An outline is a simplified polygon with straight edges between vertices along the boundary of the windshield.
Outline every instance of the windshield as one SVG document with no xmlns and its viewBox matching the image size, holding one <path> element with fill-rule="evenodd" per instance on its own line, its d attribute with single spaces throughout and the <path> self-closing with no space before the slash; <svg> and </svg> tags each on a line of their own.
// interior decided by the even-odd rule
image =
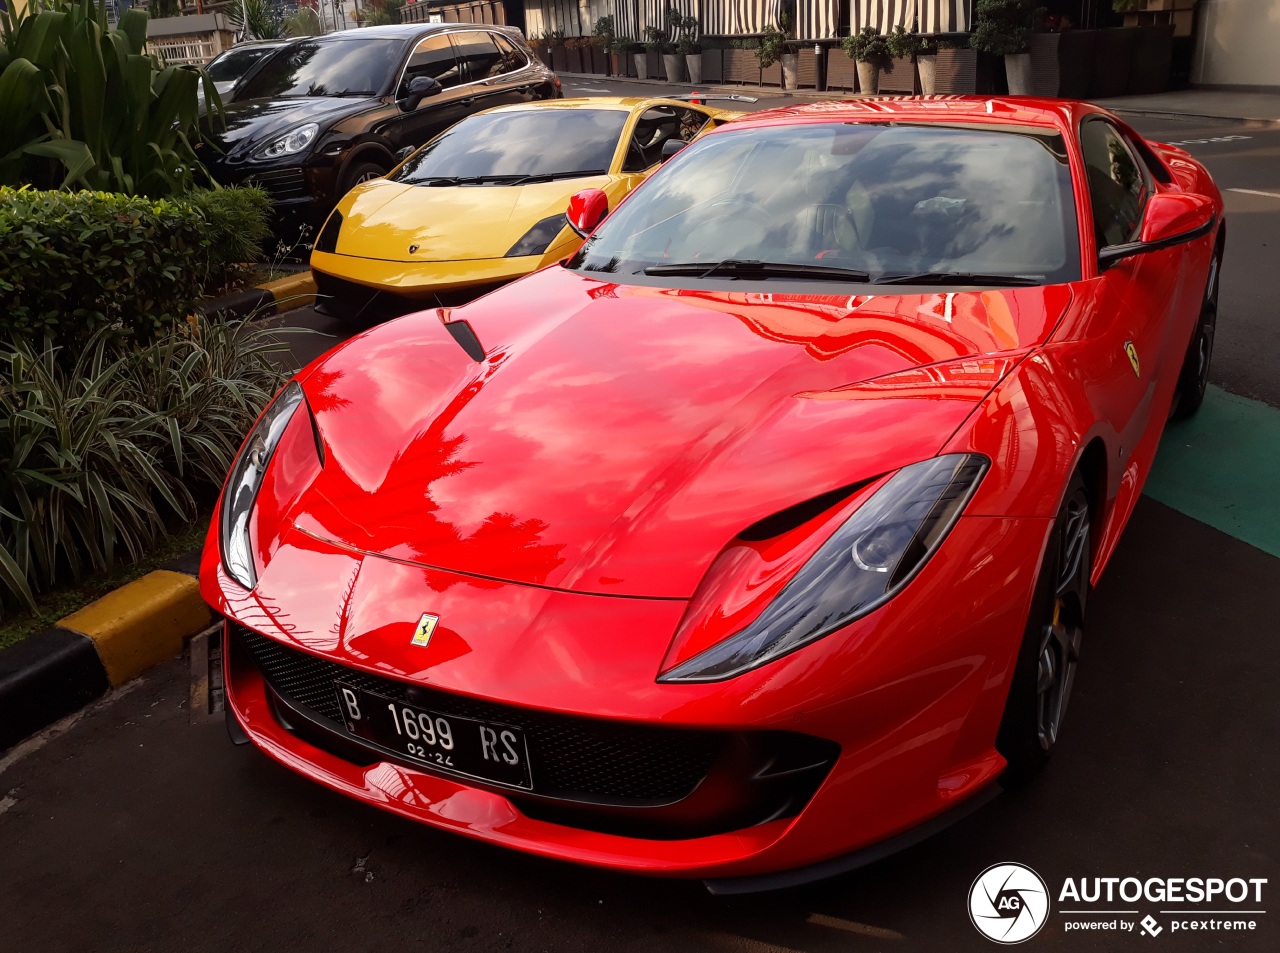
<svg viewBox="0 0 1280 953">
<path fill-rule="evenodd" d="M 404 41 L 370 39 L 322 42 L 312 41 L 296 43 L 284 48 L 262 65 L 237 94 L 237 101 L 262 98 L 324 96 L 373 96 L 388 85 L 392 74 L 401 64 Z"/>
<path fill-rule="evenodd" d="M 207 73 L 214 82 L 228 82 L 237 80 L 245 74 L 253 64 L 268 54 L 276 48 L 263 46 L 229 51 L 212 61 L 207 68 Z"/>
<path fill-rule="evenodd" d="M 770 277 L 758 267 L 742 268 L 742 262 L 784 263 L 856 270 L 877 278 L 930 273 L 1006 276 L 1018 282 L 1050 283 L 1078 279 L 1079 263 L 1069 170 L 1062 137 L 1041 130 L 930 125 L 823 123 L 718 132 L 694 143 L 658 173 L 600 227 L 569 263 L 569 268 L 625 274 L 676 272 L 697 280 L 723 280 L 727 274 L 753 278 Z M 703 274 L 693 265 L 723 263 L 717 274 Z M 793 277 L 801 269 L 775 270 L 778 277 Z"/>
<path fill-rule="evenodd" d="M 624 110 L 546 108 L 476 115 L 461 121 L 410 158 L 394 177 L 398 182 L 417 183 L 439 178 L 499 176 L 584 175 L 607 172 L 629 113 Z"/>
</svg>

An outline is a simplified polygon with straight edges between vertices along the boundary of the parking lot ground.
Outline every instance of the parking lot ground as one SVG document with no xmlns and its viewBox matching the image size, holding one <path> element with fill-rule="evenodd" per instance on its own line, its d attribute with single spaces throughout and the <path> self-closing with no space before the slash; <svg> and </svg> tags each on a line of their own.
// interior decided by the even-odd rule
<svg viewBox="0 0 1280 953">
<path fill-rule="evenodd" d="M 1280 724 L 1274 691 L 1280 672 L 1271 607 L 1259 594 L 1280 590 L 1280 560 L 1145 499 L 1091 607 L 1091 626 L 1063 747 L 1046 773 L 1026 790 L 1009 793 L 930 841 L 864 871 L 783 893 L 737 898 L 712 898 L 697 883 L 639 879 L 530 858 L 428 829 L 358 804 L 293 775 L 250 748 L 233 748 L 218 722 L 188 723 L 184 664 L 164 666 L 0 772 L 0 858 L 0 948 L 17 953 L 94 950 L 98 953 L 345 950 L 381 951 L 528 950 L 580 951 L 975 950 L 991 948 L 967 923 L 966 893 L 974 877 L 991 863 L 1013 860 L 1033 867 L 1053 886 L 1067 877 L 1263 877 L 1280 884 L 1275 792 L 1280 791 L 1280 763 L 1271 755 Z M 1068 917 L 1055 912 L 1034 944 L 1036 949 L 1110 951 L 1145 944 L 1146 938 L 1067 932 Z M 1280 911 L 1253 917 L 1259 928 L 1222 944 L 1163 933 L 1160 947 L 1176 950 L 1274 950 L 1280 938 Z M 1131 905 L 1168 923 L 1160 904 Z"/>
<path fill-rule="evenodd" d="M 1280 559 L 1184 512 L 1181 498 L 1161 492 L 1143 499 L 1090 606 L 1090 627 L 1061 750 L 1044 775 L 921 845 L 862 871 L 790 892 L 717 899 L 694 883 L 632 878 L 529 858 L 402 821 L 307 783 L 249 748 L 234 748 L 217 722 L 190 720 L 186 707 L 188 673 L 182 661 L 162 667 L 56 731 L 0 758 L 0 946 L 3 953 L 291 951 L 738 951 L 742 953 L 993 949 L 968 923 L 966 896 L 974 877 L 992 862 L 1015 861 L 1034 867 L 1054 888 L 1068 877 L 1267 877 L 1254 931 L 1231 933 L 1174 932 L 1170 905 L 1142 901 L 1127 907 L 1156 918 L 1158 937 L 1067 929 L 1082 919 L 1054 898 L 1048 924 L 1026 949 L 1105 951 L 1136 949 L 1270 951 L 1280 948 L 1280 819 L 1277 815 L 1280 659 L 1273 605 L 1280 583 Z M 1236 124 L 1133 119 L 1139 131 L 1183 146 L 1209 163 L 1227 197 L 1230 231 L 1214 377 L 1225 392 L 1262 402 L 1249 413 L 1280 414 L 1280 332 L 1273 317 L 1280 273 L 1274 266 L 1280 221 L 1280 132 Z M 307 360 L 359 328 L 302 309 L 280 319 L 312 330 L 290 338 L 297 358 Z M 1246 425 L 1239 440 L 1262 439 L 1259 429 Z M 1217 481 L 1212 467 L 1192 482 Z M 1181 466 L 1164 452 L 1160 468 Z"/>
</svg>

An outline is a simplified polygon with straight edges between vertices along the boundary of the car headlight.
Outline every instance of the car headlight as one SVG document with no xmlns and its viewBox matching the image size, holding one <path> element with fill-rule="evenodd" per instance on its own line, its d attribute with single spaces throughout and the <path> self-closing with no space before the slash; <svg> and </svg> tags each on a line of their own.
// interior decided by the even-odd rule
<svg viewBox="0 0 1280 953">
<path fill-rule="evenodd" d="M 519 257 L 543 254 L 568 221 L 563 212 L 535 223 L 506 253 L 505 257 Z"/>
<path fill-rule="evenodd" d="M 256 153 L 257 158 L 270 159 L 301 152 L 308 148 L 317 137 L 319 132 L 319 126 L 315 123 L 307 123 L 293 129 L 262 147 Z"/>
<path fill-rule="evenodd" d="M 343 217 L 340 211 L 335 209 L 326 221 L 314 246 L 314 250 L 327 253 L 336 253 L 336 245 L 343 223 Z"/>
<path fill-rule="evenodd" d="M 224 491 L 221 505 L 220 538 L 223 565 L 228 574 L 247 589 L 253 589 L 257 582 L 251 548 L 249 520 L 268 466 L 284 431 L 295 412 L 304 402 L 303 389 L 295 382 L 290 382 L 263 413 L 242 448 L 233 466 Z"/>
<path fill-rule="evenodd" d="M 737 633 L 660 674 L 659 682 L 713 682 L 733 677 L 815 641 L 877 608 L 904 587 L 937 549 L 973 493 L 990 463 L 984 456 L 952 453 L 902 468 L 856 510 L 809 559 L 755 620 Z"/>
</svg>

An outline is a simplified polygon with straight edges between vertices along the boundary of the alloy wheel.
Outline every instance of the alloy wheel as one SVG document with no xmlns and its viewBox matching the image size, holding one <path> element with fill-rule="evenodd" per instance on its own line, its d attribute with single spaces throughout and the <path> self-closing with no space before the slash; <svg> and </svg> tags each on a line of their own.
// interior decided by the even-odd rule
<svg viewBox="0 0 1280 953">
<path fill-rule="evenodd" d="M 1073 499 L 1067 503 L 1065 522 L 1055 557 L 1057 569 L 1049 618 L 1042 627 L 1037 669 L 1037 731 L 1040 744 L 1045 751 L 1052 749 L 1059 734 L 1075 678 L 1082 639 L 1084 614 L 1089 582 L 1090 517 L 1085 499 Z"/>
</svg>

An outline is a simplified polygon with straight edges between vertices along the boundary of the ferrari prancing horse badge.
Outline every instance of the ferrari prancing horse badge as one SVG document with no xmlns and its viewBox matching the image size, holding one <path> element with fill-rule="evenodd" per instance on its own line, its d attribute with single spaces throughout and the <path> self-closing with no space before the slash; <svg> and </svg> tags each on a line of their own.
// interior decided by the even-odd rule
<svg viewBox="0 0 1280 953">
<path fill-rule="evenodd" d="M 1127 341 L 1124 346 L 1124 349 L 1132 366 L 1135 376 L 1140 377 L 1140 367 L 1138 353 L 1132 341 Z"/>
<path fill-rule="evenodd" d="M 427 647 L 439 621 L 439 617 L 425 612 L 418 622 L 411 644 L 420 647 Z"/>
</svg>

